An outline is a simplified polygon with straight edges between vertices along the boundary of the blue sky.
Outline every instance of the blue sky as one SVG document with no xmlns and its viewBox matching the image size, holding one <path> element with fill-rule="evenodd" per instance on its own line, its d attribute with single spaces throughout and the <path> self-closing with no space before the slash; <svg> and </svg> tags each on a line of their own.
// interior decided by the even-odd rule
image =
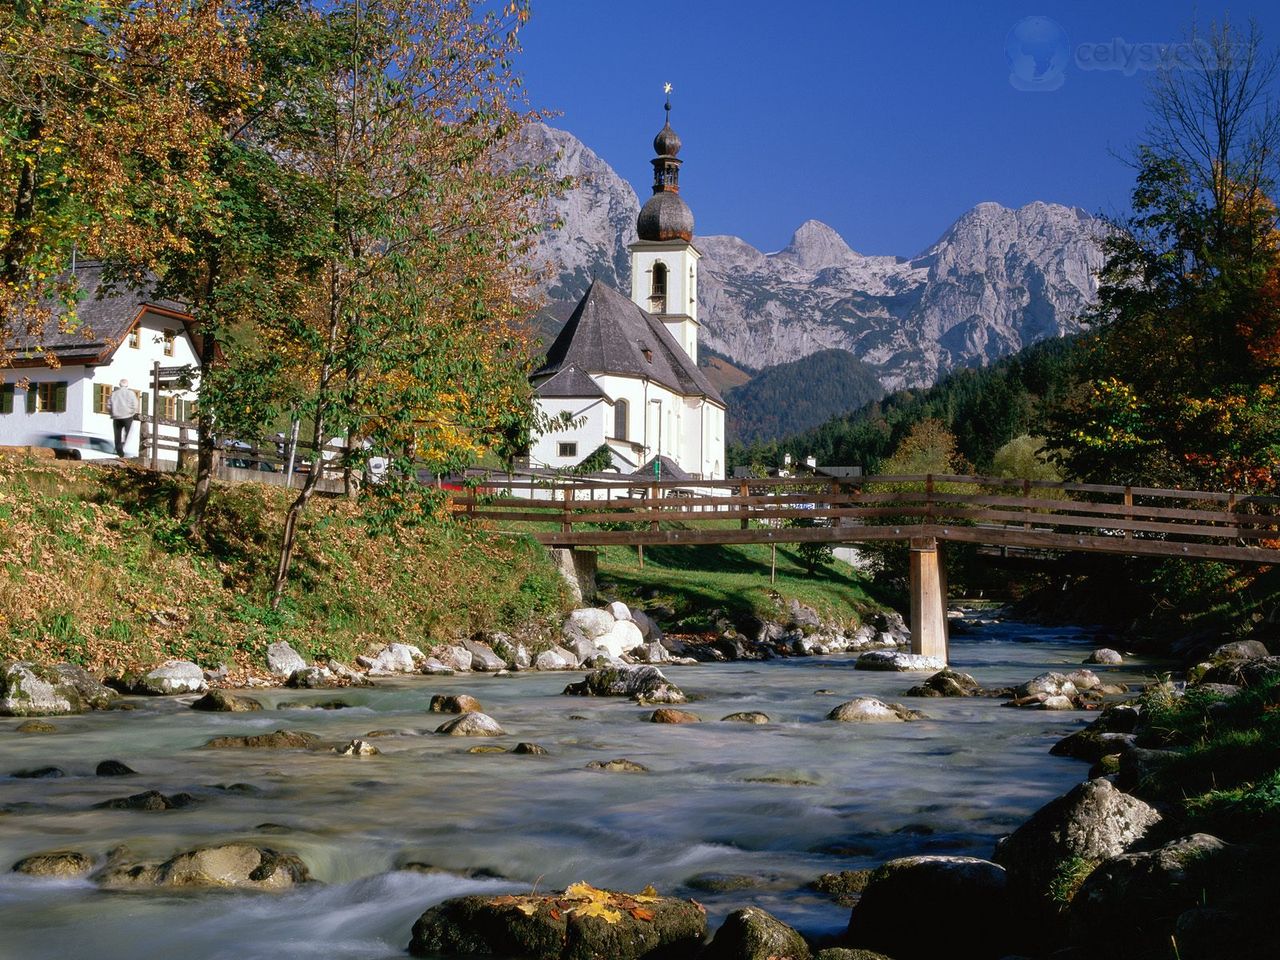
<svg viewBox="0 0 1280 960">
<path fill-rule="evenodd" d="M 851 0 L 647 0 L 534 0 L 533 17 L 525 32 L 522 68 L 534 104 L 563 114 L 552 122 L 574 133 L 635 185 L 642 197 L 649 195 L 651 142 L 662 121 L 662 83 L 673 83 L 673 125 L 684 139 L 682 187 L 702 234 L 734 233 L 767 252 L 783 247 L 797 225 L 812 217 L 831 224 L 859 252 L 911 255 L 931 244 L 963 210 L 988 199 L 1015 206 L 1038 199 L 1080 206 L 1092 212 L 1123 212 L 1133 175 L 1120 157 L 1130 155 L 1146 122 L 1147 70 L 1081 69 L 1080 64 L 1180 40 L 1193 18 L 1257 19 L 1270 45 L 1280 45 L 1280 4 L 1257 2 L 1227 7 L 1181 0 L 1079 0 L 1070 3 L 858 2 Z M 1031 80 L 1044 86 L 1061 77 L 1057 90 L 1029 92 L 1015 88 L 1005 50 L 1011 29 L 1033 15 L 1060 26 L 1068 57 Z"/>
</svg>

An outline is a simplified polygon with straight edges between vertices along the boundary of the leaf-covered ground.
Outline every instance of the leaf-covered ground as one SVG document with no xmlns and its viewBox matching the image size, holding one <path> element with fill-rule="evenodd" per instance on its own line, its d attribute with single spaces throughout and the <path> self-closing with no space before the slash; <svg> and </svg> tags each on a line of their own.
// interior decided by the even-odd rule
<svg viewBox="0 0 1280 960">
<path fill-rule="evenodd" d="M 368 648 L 397 640 L 425 645 L 483 629 L 515 627 L 559 618 L 565 600 L 563 584 L 544 550 L 533 543 L 473 535 L 462 524 L 436 523 L 401 529 L 395 535 L 370 538 L 355 506 L 339 499 L 315 501 L 301 528 L 291 587 L 278 612 L 266 603 L 289 491 L 252 483 L 217 486 L 203 537 L 189 536 L 181 520 L 191 480 L 189 476 L 152 474 L 128 467 L 102 466 L 0 455 L 0 658 L 67 659 L 104 672 L 179 656 L 210 666 L 226 662 L 239 671 L 261 663 L 266 644 L 285 638 L 307 657 L 349 659 Z"/>
</svg>

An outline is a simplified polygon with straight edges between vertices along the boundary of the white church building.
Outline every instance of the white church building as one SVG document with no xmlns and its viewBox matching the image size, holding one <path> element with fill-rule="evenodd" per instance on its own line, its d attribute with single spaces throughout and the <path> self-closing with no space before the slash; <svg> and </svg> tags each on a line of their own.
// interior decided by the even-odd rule
<svg viewBox="0 0 1280 960">
<path fill-rule="evenodd" d="M 680 139 L 669 124 L 670 101 L 666 102 L 667 122 L 654 140 L 654 193 L 642 208 L 637 221 L 638 240 L 631 245 L 631 298 L 594 280 L 548 351 L 544 365 L 531 376 L 540 411 L 551 417 L 567 414 L 573 426 L 537 436 L 530 450 L 530 467 L 561 470 L 573 468 L 604 449 L 613 471 L 670 480 L 725 478 L 725 403 L 698 365 L 698 251 L 693 243 L 694 220 L 689 208 L 679 194 Z"/>
</svg>

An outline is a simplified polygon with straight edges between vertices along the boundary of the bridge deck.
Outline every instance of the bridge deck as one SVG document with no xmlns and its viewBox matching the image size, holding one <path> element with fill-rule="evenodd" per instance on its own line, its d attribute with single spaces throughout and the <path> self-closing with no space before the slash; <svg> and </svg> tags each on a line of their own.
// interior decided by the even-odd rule
<svg viewBox="0 0 1280 960">
<path fill-rule="evenodd" d="M 451 509 L 473 519 L 494 524 L 498 532 L 527 535 L 552 546 L 768 543 L 910 541 L 945 541 L 1042 549 L 1267 563 L 1280 563 L 1280 498 L 1211 491 L 1059 483 L 970 476 L 913 475 L 830 480 L 792 479 L 673 482 L 635 482 L 606 477 L 581 478 L 563 484 L 507 483 L 452 497 Z"/>
</svg>

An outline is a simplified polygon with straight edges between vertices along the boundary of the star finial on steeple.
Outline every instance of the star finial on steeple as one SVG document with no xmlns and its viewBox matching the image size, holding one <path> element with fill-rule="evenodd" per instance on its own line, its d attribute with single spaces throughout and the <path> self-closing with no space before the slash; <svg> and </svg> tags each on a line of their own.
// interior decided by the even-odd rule
<svg viewBox="0 0 1280 960">
<path fill-rule="evenodd" d="M 668 116 L 671 109 L 670 96 L 673 88 L 671 82 L 665 82 L 663 88 L 665 96 L 666 94 L 665 110 Z"/>
</svg>

